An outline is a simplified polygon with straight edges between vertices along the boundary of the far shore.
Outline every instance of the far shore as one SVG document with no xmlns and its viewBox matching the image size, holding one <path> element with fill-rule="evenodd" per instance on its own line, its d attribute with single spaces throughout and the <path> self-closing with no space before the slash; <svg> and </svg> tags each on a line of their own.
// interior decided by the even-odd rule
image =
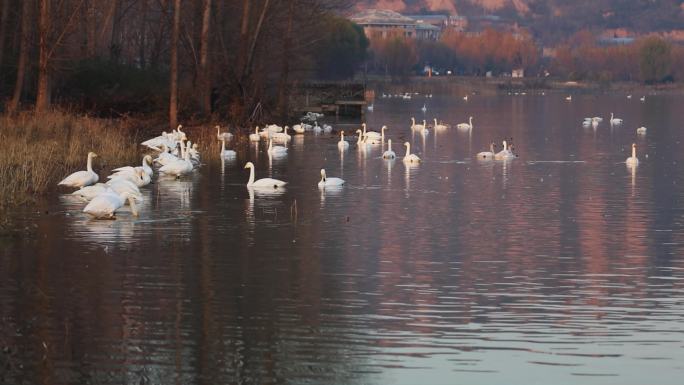
<svg viewBox="0 0 684 385">
<path fill-rule="evenodd" d="M 389 88 L 410 86 L 428 86 L 433 85 L 464 87 L 491 92 L 526 91 L 536 91 L 579 92 L 588 92 L 605 91 L 641 94 L 663 93 L 672 94 L 684 94 L 684 82 L 678 82 L 650 85 L 635 81 L 600 82 L 596 81 L 573 81 L 554 78 L 530 77 L 524 78 L 494 77 L 490 78 L 469 76 L 435 76 L 431 77 L 419 76 L 413 76 L 403 80 L 393 80 L 389 77 L 377 76 L 368 76 L 365 81 L 370 88 Z"/>
</svg>

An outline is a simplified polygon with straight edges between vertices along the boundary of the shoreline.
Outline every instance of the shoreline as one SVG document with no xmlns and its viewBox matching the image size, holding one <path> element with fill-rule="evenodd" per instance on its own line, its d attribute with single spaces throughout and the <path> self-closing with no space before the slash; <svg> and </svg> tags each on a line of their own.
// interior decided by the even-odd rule
<svg viewBox="0 0 684 385">
<path fill-rule="evenodd" d="M 524 78 L 493 78 L 462 76 L 437 76 L 433 77 L 413 76 L 403 80 L 395 81 L 387 77 L 380 77 L 372 76 L 365 79 L 367 88 L 388 88 L 412 86 L 428 86 L 433 85 L 467 87 L 479 91 L 488 91 L 505 92 L 517 90 L 532 91 L 579 92 L 603 92 L 607 91 L 618 92 L 628 92 L 650 94 L 684 94 L 684 82 L 677 82 L 664 84 L 650 85 L 635 81 L 600 82 L 596 81 L 575 81 L 553 78 L 540 78 L 536 77 Z"/>
</svg>

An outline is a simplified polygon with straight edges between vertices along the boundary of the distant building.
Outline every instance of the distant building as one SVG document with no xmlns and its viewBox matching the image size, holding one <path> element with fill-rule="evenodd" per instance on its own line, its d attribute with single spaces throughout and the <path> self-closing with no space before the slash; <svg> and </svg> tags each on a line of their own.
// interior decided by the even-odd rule
<svg viewBox="0 0 684 385">
<path fill-rule="evenodd" d="M 416 20 L 402 15 L 396 12 L 389 10 L 368 9 L 360 12 L 350 17 L 351 21 L 363 27 L 365 35 L 370 39 L 385 39 L 392 36 L 403 36 L 407 38 L 416 38 Z"/>
<path fill-rule="evenodd" d="M 366 36 L 370 39 L 385 39 L 392 36 L 403 36 L 407 38 L 422 40 L 438 40 L 443 30 L 452 25 L 458 25 L 459 19 L 452 16 L 444 15 L 412 15 L 406 16 L 390 10 L 368 9 L 351 16 L 350 20 L 363 27 Z"/>
</svg>

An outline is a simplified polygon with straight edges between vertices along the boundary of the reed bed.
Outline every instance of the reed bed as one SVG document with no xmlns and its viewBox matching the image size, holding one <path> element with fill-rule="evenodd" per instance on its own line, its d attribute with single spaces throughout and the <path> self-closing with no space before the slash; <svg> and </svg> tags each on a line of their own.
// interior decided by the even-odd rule
<svg viewBox="0 0 684 385">
<path fill-rule="evenodd" d="M 5 115 L 0 116 L 0 142 L 4 147 L 0 154 L 0 209 L 31 202 L 37 197 L 55 189 L 58 182 L 69 173 L 86 169 L 86 158 L 89 151 L 95 151 L 98 155 L 93 164 L 94 170 L 102 176 L 107 170 L 123 165 L 136 164 L 140 162 L 139 135 L 139 131 L 131 121 L 102 119 L 75 115 L 61 111 L 54 111 L 41 114 L 29 112 L 11 116 Z"/>
</svg>

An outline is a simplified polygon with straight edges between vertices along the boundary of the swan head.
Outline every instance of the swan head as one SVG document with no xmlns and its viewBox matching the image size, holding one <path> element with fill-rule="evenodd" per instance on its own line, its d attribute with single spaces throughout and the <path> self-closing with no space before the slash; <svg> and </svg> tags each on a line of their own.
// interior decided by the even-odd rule
<svg viewBox="0 0 684 385">
<path fill-rule="evenodd" d="M 178 125 L 176 130 L 179 132 L 181 132 L 181 129 L 184 127 L 180 124 Z"/>
<path fill-rule="evenodd" d="M 146 155 L 143 159 L 144 159 L 145 163 L 149 165 L 152 165 L 153 161 L 153 159 L 150 155 Z"/>
<path fill-rule="evenodd" d="M 381 129 L 381 131 L 383 131 L 387 129 L 388 129 L 386 125 L 383 125 Z"/>
<path fill-rule="evenodd" d="M 252 169 L 254 168 L 254 164 L 251 162 L 247 162 L 244 167 L 244 169 L 252 168 Z"/>
<path fill-rule="evenodd" d="M 320 172 L 321 175 L 324 180 L 326 177 L 326 173 L 325 169 L 321 169 Z"/>
<path fill-rule="evenodd" d="M 99 156 L 94 152 L 89 152 L 88 155 L 89 158 L 95 158 Z"/>
<path fill-rule="evenodd" d="M 356 132 L 357 134 L 361 134 L 363 132 L 359 129 L 357 129 Z"/>
<path fill-rule="evenodd" d="M 410 143 L 409 142 L 405 142 L 404 145 L 404 146 L 409 147 L 410 145 Z"/>
</svg>

